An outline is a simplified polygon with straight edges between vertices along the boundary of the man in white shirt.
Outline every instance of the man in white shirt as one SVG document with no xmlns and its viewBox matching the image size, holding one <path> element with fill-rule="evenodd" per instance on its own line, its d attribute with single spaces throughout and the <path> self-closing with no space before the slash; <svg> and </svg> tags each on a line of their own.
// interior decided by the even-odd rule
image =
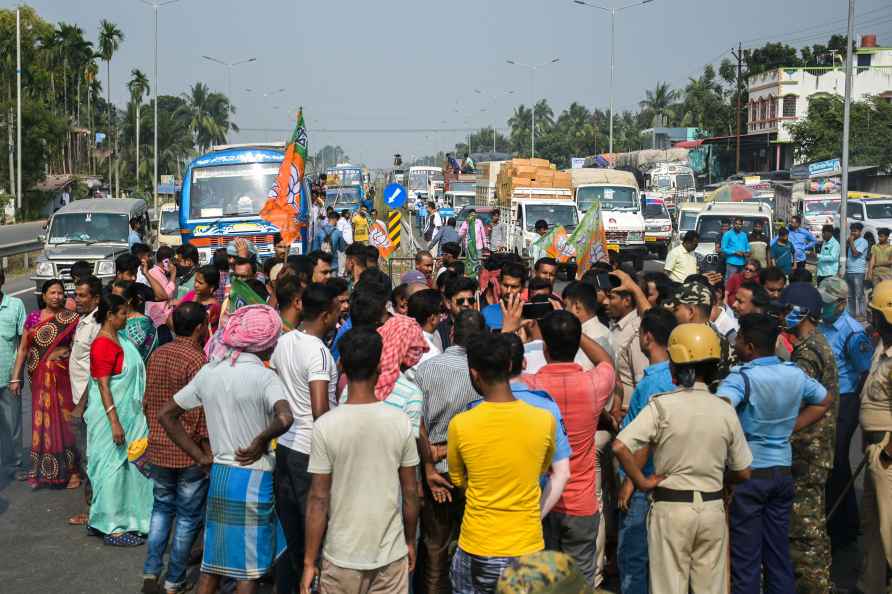
<svg viewBox="0 0 892 594">
<path fill-rule="evenodd" d="M 439 323 L 443 300 L 441 294 L 433 289 L 425 289 L 412 294 L 408 300 L 408 316 L 414 318 L 422 328 L 423 335 L 430 349 L 422 355 L 419 364 L 443 352 L 442 340 L 436 330 Z"/>
<path fill-rule="evenodd" d="M 308 468 L 314 422 L 337 403 L 336 389 L 338 377 L 336 364 L 323 339 L 336 328 L 340 313 L 337 288 L 327 284 L 313 283 L 302 294 L 301 322 L 297 329 L 287 333 L 280 338 L 270 360 L 270 368 L 277 373 L 285 387 L 294 420 L 289 430 L 278 438 L 274 479 L 276 487 L 276 509 L 288 541 L 288 556 L 290 563 L 282 562 L 278 564 L 276 580 L 278 592 L 296 592 L 304 557 L 304 521 L 310 484 Z"/>
<path fill-rule="evenodd" d="M 409 418 L 401 411 L 375 398 L 383 342 L 380 335 L 371 328 L 353 328 L 342 339 L 340 360 L 349 379 L 346 402 L 317 420 L 312 433 L 312 451 L 309 463 L 312 480 L 306 520 L 307 538 L 301 592 L 309 592 L 317 570 L 316 565 L 321 548 L 322 563 L 319 586 L 321 592 L 408 592 L 409 574 L 414 568 L 416 528 L 419 507 L 416 486 L 416 470 L 419 458 Z"/>
<path fill-rule="evenodd" d="M 669 251 L 665 260 L 664 269 L 671 279 L 676 282 L 683 283 L 688 276 L 698 273 L 698 268 L 697 259 L 695 251 L 699 242 L 699 235 L 695 230 L 689 230 L 684 236 L 681 244 Z"/>
<path fill-rule="evenodd" d="M 336 227 L 341 233 L 345 246 L 348 246 L 353 243 L 353 232 L 352 225 L 350 221 L 350 217 L 348 212 L 344 211 L 340 215 L 337 222 Z M 345 251 L 339 251 L 337 260 L 338 264 L 338 276 L 343 278 L 346 262 L 346 255 Z"/>
</svg>

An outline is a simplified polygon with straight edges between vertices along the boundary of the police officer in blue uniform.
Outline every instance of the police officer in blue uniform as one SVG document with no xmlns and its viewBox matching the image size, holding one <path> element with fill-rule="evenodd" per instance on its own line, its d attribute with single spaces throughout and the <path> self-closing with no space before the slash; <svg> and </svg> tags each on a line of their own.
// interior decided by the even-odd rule
<svg viewBox="0 0 892 594">
<path fill-rule="evenodd" d="M 715 392 L 736 408 L 753 456 L 751 478 L 735 487 L 730 508 L 731 560 L 732 594 L 758 594 L 762 591 L 770 593 L 791 593 L 796 591 L 788 538 L 794 495 L 790 438 L 793 432 L 812 425 L 823 417 L 832 402 L 823 386 L 792 363 L 784 363 L 775 354 L 779 328 L 776 318 L 763 314 L 749 314 L 741 317 L 735 348 L 743 365 L 735 366 Z"/>
<path fill-rule="evenodd" d="M 830 520 L 828 528 L 834 550 L 852 543 L 857 539 L 859 524 L 858 508 L 854 488 L 842 494 L 852 475 L 849 458 L 850 444 L 859 422 L 861 384 L 870 368 L 874 347 L 863 326 L 848 313 L 846 307 L 849 294 L 846 281 L 834 276 L 823 280 L 818 288 L 823 302 L 821 320 L 818 329 L 831 345 L 839 372 L 839 402 L 834 463 L 828 483 L 826 503 L 829 510 L 842 495 L 846 499 Z"/>
</svg>

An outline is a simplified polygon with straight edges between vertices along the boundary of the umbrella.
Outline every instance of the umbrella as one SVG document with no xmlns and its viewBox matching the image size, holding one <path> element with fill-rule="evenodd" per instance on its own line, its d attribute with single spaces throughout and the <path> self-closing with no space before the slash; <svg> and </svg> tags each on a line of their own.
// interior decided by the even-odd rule
<svg viewBox="0 0 892 594">
<path fill-rule="evenodd" d="M 753 200 L 754 194 L 752 190 L 743 184 L 727 184 L 722 186 L 707 196 L 707 201 L 718 202 L 741 202 Z"/>
</svg>

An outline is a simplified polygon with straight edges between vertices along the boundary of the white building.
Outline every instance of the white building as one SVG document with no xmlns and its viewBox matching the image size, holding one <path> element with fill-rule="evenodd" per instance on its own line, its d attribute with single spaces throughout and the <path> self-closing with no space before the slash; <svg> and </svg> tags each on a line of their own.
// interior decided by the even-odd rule
<svg viewBox="0 0 892 594">
<path fill-rule="evenodd" d="M 793 153 L 790 134 L 786 124 L 795 122 L 807 115 L 809 98 L 824 95 L 834 95 L 843 96 L 845 91 L 845 66 L 840 64 L 832 67 L 804 67 L 782 68 L 749 77 L 748 82 L 749 99 L 747 131 L 747 145 L 763 147 L 755 155 L 754 170 L 788 169 L 793 163 Z M 877 47 L 875 36 L 863 36 L 861 46 L 855 49 L 852 96 L 854 100 L 862 100 L 869 95 L 878 95 L 892 102 L 892 47 Z"/>
</svg>

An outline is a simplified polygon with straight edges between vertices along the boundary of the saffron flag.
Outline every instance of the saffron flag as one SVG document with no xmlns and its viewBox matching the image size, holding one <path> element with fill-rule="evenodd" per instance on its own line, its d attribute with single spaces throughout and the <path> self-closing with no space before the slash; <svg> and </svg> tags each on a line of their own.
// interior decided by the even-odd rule
<svg viewBox="0 0 892 594">
<path fill-rule="evenodd" d="M 603 261 L 609 261 L 606 246 L 606 235 L 600 221 L 599 205 L 595 204 L 587 211 L 567 242 L 575 247 L 578 277 L 580 277 L 591 268 L 594 262 Z"/>
<path fill-rule="evenodd" d="M 393 251 L 395 247 L 389 236 L 385 225 L 380 221 L 376 221 L 370 226 L 369 233 L 369 245 L 377 248 L 380 257 L 387 258 Z"/>
<path fill-rule="evenodd" d="M 300 237 L 300 228 L 297 220 L 301 198 L 301 183 L 303 179 L 308 151 L 307 133 L 301 107 L 298 113 L 296 126 L 286 148 L 286 153 L 279 170 L 276 181 L 269 191 L 267 200 L 260 212 L 260 217 L 279 228 L 283 240 L 289 243 Z"/>
<path fill-rule="evenodd" d="M 576 249 L 575 245 L 569 242 L 569 235 L 563 226 L 557 225 L 551 229 L 548 233 L 535 242 L 535 246 L 549 257 L 554 258 L 557 262 L 562 263 L 568 262 L 576 256 Z"/>
</svg>

